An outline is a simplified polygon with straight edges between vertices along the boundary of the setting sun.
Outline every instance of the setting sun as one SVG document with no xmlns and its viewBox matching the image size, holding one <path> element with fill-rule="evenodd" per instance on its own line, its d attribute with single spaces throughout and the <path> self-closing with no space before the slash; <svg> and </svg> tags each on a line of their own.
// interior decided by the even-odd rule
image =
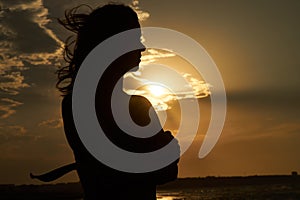
<svg viewBox="0 0 300 200">
<path fill-rule="evenodd" d="M 146 87 L 148 88 L 147 89 L 151 94 L 152 95 L 156 97 L 160 97 L 167 94 L 167 90 L 163 87 L 158 85 L 150 85 Z"/>
</svg>

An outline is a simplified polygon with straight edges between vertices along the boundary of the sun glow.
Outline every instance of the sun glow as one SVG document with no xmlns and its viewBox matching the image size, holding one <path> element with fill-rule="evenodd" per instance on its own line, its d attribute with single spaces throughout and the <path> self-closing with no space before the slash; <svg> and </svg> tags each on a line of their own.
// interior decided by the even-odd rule
<svg viewBox="0 0 300 200">
<path fill-rule="evenodd" d="M 124 75 L 123 88 L 124 92 L 130 95 L 135 95 L 142 96 L 148 99 L 156 111 L 165 111 L 171 109 L 174 102 L 186 99 L 204 98 L 210 95 L 210 89 L 211 85 L 201 80 L 201 78 L 191 74 L 185 73 L 179 73 L 175 71 L 168 68 L 163 68 L 159 66 L 154 65 L 150 67 L 140 67 L 138 71 L 128 73 Z"/>
<path fill-rule="evenodd" d="M 168 93 L 168 89 L 167 91 L 164 87 L 157 85 L 151 85 L 147 86 L 147 89 L 151 94 L 152 95 L 155 97 L 162 97 L 162 96 L 167 94 Z"/>
</svg>

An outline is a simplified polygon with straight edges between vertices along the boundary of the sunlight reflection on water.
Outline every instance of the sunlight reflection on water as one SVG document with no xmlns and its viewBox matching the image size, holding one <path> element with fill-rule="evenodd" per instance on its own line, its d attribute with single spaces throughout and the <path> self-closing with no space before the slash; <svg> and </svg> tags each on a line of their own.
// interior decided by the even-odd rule
<svg viewBox="0 0 300 200">
<path fill-rule="evenodd" d="M 157 197 L 157 200 L 172 200 L 176 197 Z"/>
<path fill-rule="evenodd" d="M 157 194 L 157 200 L 185 200 L 186 198 L 178 193 L 174 192 L 170 193 L 171 192 L 160 192 L 158 193 Z"/>
</svg>

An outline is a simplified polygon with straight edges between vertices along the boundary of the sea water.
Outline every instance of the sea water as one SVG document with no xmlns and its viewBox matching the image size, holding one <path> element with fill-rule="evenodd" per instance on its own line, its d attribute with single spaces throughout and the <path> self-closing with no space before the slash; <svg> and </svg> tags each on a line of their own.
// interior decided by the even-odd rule
<svg viewBox="0 0 300 200">
<path fill-rule="evenodd" d="M 221 200 L 219 199 L 226 200 L 267 200 L 265 199 L 272 200 L 300 200 L 300 185 L 293 187 L 287 185 L 279 184 L 272 185 L 249 185 L 233 186 L 207 187 L 195 189 L 189 189 L 167 190 L 157 190 L 157 200 Z M 78 200 L 83 200 L 82 198 Z"/>
</svg>

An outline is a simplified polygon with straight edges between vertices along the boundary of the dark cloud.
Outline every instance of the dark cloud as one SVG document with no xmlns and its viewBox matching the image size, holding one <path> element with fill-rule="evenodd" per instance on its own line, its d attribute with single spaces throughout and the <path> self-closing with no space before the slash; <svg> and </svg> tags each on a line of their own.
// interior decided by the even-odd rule
<svg viewBox="0 0 300 200">
<path fill-rule="evenodd" d="M 29 69 L 26 65 L 26 63 L 30 63 L 36 65 L 56 64 L 61 57 L 61 52 L 60 47 L 62 43 L 60 41 L 51 30 L 45 26 L 49 23 L 48 14 L 48 10 L 43 5 L 41 0 L 16 1 L 2 0 L 0 2 L 1 6 L 0 17 L 0 78 L 0 96 L 7 97 L 6 95 L 18 95 L 21 88 L 29 87 L 29 85 L 24 78 L 23 71 Z"/>
<path fill-rule="evenodd" d="M 57 41 L 54 40 L 41 25 L 42 24 L 47 22 L 47 18 L 41 18 L 39 22 L 36 18 L 40 13 L 41 15 L 41 10 L 15 10 L 11 11 L 5 12 L 4 17 L 5 20 L 2 19 L 2 23 L 5 28 L 6 26 L 6 35 L 2 36 L 0 39 L 8 41 L 12 43 L 12 49 L 19 53 L 30 53 L 30 54 L 34 53 L 53 52 L 59 47 Z"/>
<path fill-rule="evenodd" d="M 43 5 L 41 0 L 32 0 L 25 2 L 14 2 L 14 4 L 10 3 L 12 1 L 3 1 L 3 7 L 1 19 L 1 25 L 2 32 L 0 36 L 0 40 L 11 44 L 12 49 L 9 50 L 16 53 L 26 54 L 39 53 L 51 53 L 55 52 L 61 43 L 52 32 L 44 26 L 50 21 L 48 18 L 48 11 Z"/>
</svg>

